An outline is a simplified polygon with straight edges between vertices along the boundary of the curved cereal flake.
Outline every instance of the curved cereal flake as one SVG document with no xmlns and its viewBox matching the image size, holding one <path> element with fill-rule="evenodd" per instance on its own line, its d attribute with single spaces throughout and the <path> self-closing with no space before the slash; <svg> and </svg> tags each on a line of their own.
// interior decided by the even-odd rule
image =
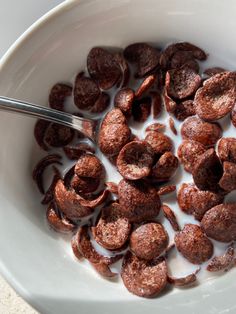
<svg viewBox="0 0 236 314">
<path fill-rule="evenodd" d="M 121 74 L 122 75 L 120 66 L 116 59 L 114 55 L 107 50 L 97 47 L 93 47 L 90 51 L 87 58 L 87 65 L 88 71 L 90 75 L 97 83 L 100 88 L 104 90 L 107 90 L 114 86 L 120 78 Z"/>
<path fill-rule="evenodd" d="M 49 106 L 54 109 L 62 111 L 64 111 L 64 105 L 66 98 L 72 95 L 72 87 L 66 84 L 58 83 L 52 87 L 52 88 L 49 95 Z"/>
<path fill-rule="evenodd" d="M 64 145 L 63 150 L 68 159 L 73 160 L 77 160 L 85 153 L 90 153 L 94 154 L 95 153 L 95 149 L 90 145 L 86 143 L 77 143 L 79 144 L 69 146 L 65 146 Z"/>
<path fill-rule="evenodd" d="M 77 162 L 75 166 L 75 174 L 82 177 L 97 178 L 101 179 L 100 178 L 104 177 L 105 170 L 103 165 L 98 157 L 94 155 L 84 153 L 86 154 L 81 155 Z"/>
<path fill-rule="evenodd" d="M 169 125 L 170 129 L 174 135 L 177 135 L 177 131 L 175 125 L 175 123 L 172 117 L 170 117 L 169 120 Z"/>
<path fill-rule="evenodd" d="M 197 280 L 197 276 L 196 276 L 200 270 L 200 268 L 198 268 L 195 272 L 184 277 L 177 278 L 172 276 L 168 274 L 168 279 L 167 279 L 169 283 L 175 285 L 173 286 L 181 287 L 195 283 Z"/>
<path fill-rule="evenodd" d="M 236 100 L 236 72 L 224 72 L 215 75 L 205 81 L 203 87 L 198 90 L 195 96 L 194 101 L 195 106 L 197 115 L 204 120 L 208 121 L 212 121 L 220 119 L 229 113 L 232 109 L 235 104 Z"/>
<path fill-rule="evenodd" d="M 154 151 L 149 143 L 142 141 L 134 141 L 125 145 L 121 150 L 118 156 L 117 161 L 117 166 L 118 170 L 123 177 L 130 180 L 137 180 L 148 176 L 151 171 L 152 166 L 154 159 Z"/>
<path fill-rule="evenodd" d="M 108 190 L 104 190 L 104 191 L 97 195 L 94 195 L 92 196 L 96 198 L 90 199 L 85 199 L 82 197 L 78 195 L 78 199 L 80 200 L 80 204 L 85 207 L 94 208 L 95 208 L 100 205 L 106 200 L 109 195 L 110 194 Z"/>
<path fill-rule="evenodd" d="M 78 238 L 77 233 L 72 237 L 71 242 L 71 244 L 72 250 L 76 258 L 79 260 L 83 259 L 83 255 L 82 254 L 79 250 L 78 245 Z"/>
<path fill-rule="evenodd" d="M 148 132 L 145 138 L 145 141 L 149 143 L 152 147 L 156 155 L 161 155 L 166 152 L 171 151 L 172 151 L 173 147 L 173 144 L 171 139 L 166 135 L 160 132 L 153 131 L 149 131 L 151 132 Z"/>
<path fill-rule="evenodd" d="M 193 100 L 186 100 L 177 104 L 177 105 L 174 112 L 174 116 L 175 116 L 177 120 L 182 121 L 183 121 L 187 118 L 196 114 L 196 111 Z"/>
<path fill-rule="evenodd" d="M 46 213 L 46 217 L 49 224 L 55 231 L 63 233 L 69 233 L 75 230 L 76 229 L 76 225 L 72 222 L 67 219 L 68 218 L 62 217 L 60 216 L 55 209 L 55 207 L 53 203 L 51 203 L 48 208 Z"/>
<path fill-rule="evenodd" d="M 228 192 L 230 192 L 236 189 L 236 164 L 229 162 L 225 161 L 223 164 L 223 174 L 219 182 L 219 186 L 224 190 Z"/>
<path fill-rule="evenodd" d="M 71 186 L 76 192 L 78 194 L 84 195 L 85 194 L 91 193 L 97 190 L 100 184 L 100 179 L 98 178 L 86 177 L 82 177 L 75 175 L 74 175 L 72 179 L 70 184 Z"/>
<path fill-rule="evenodd" d="M 142 82 L 138 88 L 135 93 L 135 97 L 138 98 L 142 97 L 145 92 L 146 92 L 151 88 L 154 83 L 156 79 L 156 75 L 150 75 L 146 77 Z"/>
<path fill-rule="evenodd" d="M 223 255 L 213 257 L 207 266 L 207 270 L 210 272 L 215 272 L 225 270 L 227 270 L 232 267 L 234 262 L 235 256 L 235 252 L 233 246 L 231 245 L 226 251 Z"/>
<path fill-rule="evenodd" d="M 130 240 L 130 249 L 138 258 L 143 259 L 149 261 L 154 259 L 161 255 L 168 247 L 169 239 L 167 232 L 161 224 L 153 222 L 143 224 L 138 227 L 131 233 Z"/>
<path fill-rule="evenodd" d="M 43 120 L 39 119 L 36 123 L 34 129 L 34 136 L 36 141 L 40 147 L 41 148 L 46 151 L 48 150 L 48 147 L 44 141 L 45 135 L 50 124 L 50 122 L 48 121 Z"/>
<path fill-rule="evenodd" d="M 197 90 L 201 84 L 201 77 L 194 71 L 188 67 L 184 66 L 184 67 L 177 69 L 169 70 L 166 74 L 166 80 L 165 84 L 167 93 L 171 98 L 178 99 L 184 99 L 193 95 Z"/>
<path fill-rule="evenodd" d="M 151 261 L 145 261 L 140 259 L 134 255 L 130 252 L 127 252 L 125 256 L 123 261 L 121 273 L 121 277 L 126 288 L 132 293 L 138 296 L 147 298 L 155 296 L 159 294 L 166 286 L 167 282 L 167 267 L 165 259 L 161 258 Z"/>
<path fill-rule="evenodd" d="M 110 101 L 110 97 L 107 93 L 103 92 L 102 92 L 99 97 L 94 104 L 90 111 L 92 113 L 101 113 L 107 109 L 109 105 Z"/>
<path fill-rule="evenodd" d="M 104 277 L 111 278 L 115 277 L 119 274 L 117 273 L 115 273 L 110 270 L 109 266 L 103 263 L 91 263 L 91 264 L 100 275 Z"/>
<path fill-rule="evenodd" d="M 50 203 L 53 200 L 54 196 L 54 191 L 56 184 L 59 179 L 61 179 L 61 175 L 58 169 L 54 166 L 53 167 L 54 175 L 51 183 L 47 191 L 46 191 L 44 196 L 41 202 L 41 204 L 46 205 Z"/>
<path fill-rule="evenodd" d="M 206 71 L 205 69 L 203 73 L 210 77 L 211 77 L 215 75 L 223 72 L 227 72 L 228 71 L 223 68 L 219 67 L 210 67 L 212 68 L 207 68 Z"/>
<path fill-rule="evenodd" d="M 172 192 L 176 191 L 176 185 L 165 185 L 167 186 L 160 187 L 158 191 L 158 195 L 160 196 L 172 193 Z"/>
<path fill-rule="evenodd" d="M 130 117 L 132 113 L 132 107 L 134 100 L 134 92 L 131 88 L 125 87 L 127 88 L 123 88 L 116 93 L 114 100 L 114 105 L 115 107 L 120 109 L 126 117 Z"/>
<path fill-rule="evenodd" d="M 146 130 L 146 132 L 153 131 L 157 132 L 164 131 L 166 127 L 165 124 L 159 123 L 154 123 L 150 125 L 146 128 L 145 132 Z"/>
<path fill-rule="evenodd" d="M 180 231 L 180 227 L 177 221 L 176 215 L 175 214 L 171 208 L 165 204 L 162 205 L 162 210 L 164 214 L 164 215 L 170 223 L 174 231 Z"/>
<path fill-rule="evenodd" d="M 212 148 L 211 148 L 199 156 L 194 166 L 193 171 L 192 173 L 194 182 L 199 189 L 202 190 L 216 191 L 220 189 L 218 183 L 221 178 L 223 173 L 223 169 L 219 159 L 215 152 L 216 151 Z"/>
<path fill-rule="evenodd" d="M 117 195 L 118 193 L 118 185 L 116 183 L 112 182 L 106 182 L 105 185 L 106 185 L 108 190 L 112 193 Z"/>
<path fill-rule="evenodd" d="M 140 78 L 141 77 L 143 77 L 158 68 L 159 64 L 160 53 L 159 50 L 151 46 L 146 43 L 135 43 L 126 47 L 124 51 L 124 56 L 130 63 L 134 63 L 137 67 L 137 71 L 135 75 Z"/>
<path fill-rule="evenodd" d="M 113 203 L 108 207 L 102 208 L 102 212 L 99 220 L 95 227 L 92 227 L 92 231 L 95 241 L 103 247 L 110 250 L 115 250 L 120 248 L 124 246 L 124 245 L 128 239 L 130 232 L 131 228 L 131 224 L 129 222 L 127 218 L 121 216 L 120 209 L 119 211 L 120 205 L 117 203 Z"/>
<path fill-rule="evenodd" d="M 222 162 L 226 161 L 236 163 L 236 138 L 230 137 L 226 137 L 228 138 L 221 138 L 218 144 L 217 151 L 218 149 L 218 155 L 221 161 Z"/>
<path fill-rule="evenodd" d="M 153 118 L 155 118 L 155 119 L 160 116 L 160 115 L 162 111 L 162 98 L 160 93 L 155 91 L 152 91 L 148 94 L 150 94 L 152 101 L 153 114 Z"/>
<path fill-rule="evenodd" d="M 163 96 L 165 108 L 168 113 L 174 113 L 176 109 L 177 103 L 170 97 L 169 96 L 167 93 L 167 89 L 165 87 L 164 90 Z"/>
<path fill-rule="evenodd" d="M 75 134 L 74 130 L 68 127 L 54 123 L 51 123 L 48 127 L 46 131 L 44 139 L 46 143 L 50 146 L 55 147 L 62 147 L 69 144 L 73 139 Z"/>
<path fill-rule="evenodd" d="M 197 61 L 195 60 L 191 51 L 178 51 L 176 52 L 175 52 L 171 59 L 170 66 L 171 69 L 181 68 L 182 66 L 186 66 L 190 68 L 197 73 L 199 72 L 199 65 Z"/>
<path fill-rule="evenodd" d="M 135 121 L 140 122 L 145 122 L 148 118 L 150 116 L 151 110 L 151 103 L 152 101 L 150 97 L 148 96 L 140 99 L 136 99 L 133 104 L 132 109 L 132 114 Z"/>
<path fill-rule="evenodd" d="M 170 152 L 165 152 L 159 159 L 155 165 L 153 166 L 151 176 L 153 181 L 156 182 L 164 182 L 170 180 L 175 174 L 179 165 L 178 158 L 175 156 Z"/>
<path fill-rule="evenodd" d="M 57 164 L 62 165 L 62 164 L 60 161 L 62 157 L 60 155 L 56 154 L 50 154 L 41 159 L 37 164 L 34 169 L 32 174 L 33 178 L 33 179 L 36 183 L 40 192 L 43 194 L 45 193 L 44 187 L 43 184 L 43 174 L 45 169 L 49 166 L 53 164 Z"/>
</svg>

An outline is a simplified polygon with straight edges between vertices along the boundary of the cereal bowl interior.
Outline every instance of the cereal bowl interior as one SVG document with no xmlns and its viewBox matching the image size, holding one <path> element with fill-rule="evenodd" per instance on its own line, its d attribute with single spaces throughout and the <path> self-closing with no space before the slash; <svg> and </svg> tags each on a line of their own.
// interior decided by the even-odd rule
<svg viewBox="0 0 236 314">
<path fill-rule="evenodd" d="M 235 312 L 235 305 L 233 293 L 236 286 L 234 278 L 236 274 L 235 268 L 219 278 L 208 277 L 202 280 L 201 285 L 187 289 L 173 289 L 167 293 L 162 293 L 158 298 L 146 300 L 132 295 L 125 289 L 120 280 L 116 281 L 105 280 L 99 276 L 86 263 L 80 264 L 73 258 L 68 239 L 50 230 L 45 222 L 45 210 L 40 204 L 40 198 L 31 176 L 33 167 L 40 154 L 33 137 L 33 128 L 35 121 L 27 118 L 1 112 L 0 121 L 0 136 L 1 148 L 0 163 L 1 167 L 0 190 L 0 270 L 13 287 L 34 306 L 44 313 L 93 313 L 142 313 L 146 311 L 150 313 L 170 313 L 174 308 L 176 313 L 200 312 L 205 313 Z M 131 43 L 140 41 L 153 43 L 158 46 L 163 47 L 170 42 L 188 41 L 198 45 L 211 55 L 205 65 L 220 66 L 229 69 L 235 69 L 236 62 L 235 58 L 236 48 L 232 35 L 236 28 L 235 12 L 236 4 L 231 0 L 226 3 L 219 0 L 201 1 L 169 0 L 133 0 L 109 1 L 83 0 L 79 1 L 66 1 L 39 21 L 22 36 L 0 62 L 0 94 L 47 106 L 48 93 L 52 85 L 59 81 L 70 81 L 75 74 L 84 69 L 88 52 L 94 46 L 124 47 Z M 230 129 L 226 135 L 234 136 Z M 181 225 L 185 222 L 183 217 Z"/>
</svg>

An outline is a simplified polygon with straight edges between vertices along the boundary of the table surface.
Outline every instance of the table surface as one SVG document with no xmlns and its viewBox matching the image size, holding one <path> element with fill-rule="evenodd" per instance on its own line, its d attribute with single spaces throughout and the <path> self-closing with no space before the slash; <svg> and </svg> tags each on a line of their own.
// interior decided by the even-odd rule
<svg viewBox="0 0 236 314">
<path fill-rule="evenodd" d="M 22 0 L 18 1 L 14 0 L 0 0 L 0 36 L 1 40 L 0 51 L 0 58 L 4 54 L 14 41 L 35 21 L 49 10 L 55 6 L 64 1 L 60 0 Z M 20 297 L 16 293 L 0 275 L 0 314 L 37 314 L 37 312 L 33 309 Z"/>
</svg>

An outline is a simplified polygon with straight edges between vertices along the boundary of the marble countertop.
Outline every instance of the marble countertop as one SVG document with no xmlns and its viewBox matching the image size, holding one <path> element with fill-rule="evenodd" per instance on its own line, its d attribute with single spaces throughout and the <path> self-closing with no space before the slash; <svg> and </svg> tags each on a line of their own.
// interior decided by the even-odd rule
<svg viewBox="0 0 236 314">
<path fill-rule="evenodd" d="M 1 41 L 0 50 L 0 58 L 4 54 L 13 42 L 35 21 L 41 16 L 49 10 L 55 6 L 64 1 L 60 0 L 22 0 L 18 1 L 14 0 L 0 0 L 0 37 Z M 0 275 L 0 314 L 20 314 L 22 313 L 27 314 L 37 314 L 37 312 L 33 309 L 20 297 L 16 293 Z"/>
</svg>

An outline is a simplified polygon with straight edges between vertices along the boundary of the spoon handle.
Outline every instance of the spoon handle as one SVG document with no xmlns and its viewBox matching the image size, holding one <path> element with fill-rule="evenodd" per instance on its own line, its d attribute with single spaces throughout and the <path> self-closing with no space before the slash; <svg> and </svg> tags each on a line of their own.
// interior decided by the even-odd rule
<svg viewBox="0 0 236 314">
<path fill-rule="evenodd" d="M 49 108 L 18 100 L 0 96 L 0 110 L 11 112 L 20 113 L 28 116 L 45 120 L 63 125 L 74 129 L 82 133 L 93 141 L 95 141 L 96 129 L 98 121 L 85 118 L 78 117 L 69 113 L 62 112 L 54 109 Z"/>
</svg>

